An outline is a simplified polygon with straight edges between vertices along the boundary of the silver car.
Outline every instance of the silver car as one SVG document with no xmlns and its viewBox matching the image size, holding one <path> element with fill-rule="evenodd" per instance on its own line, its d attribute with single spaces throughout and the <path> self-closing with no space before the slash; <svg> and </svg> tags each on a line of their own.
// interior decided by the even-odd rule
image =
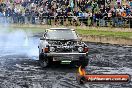
<svg viewBox="0 0 132 88">
<path fill-rule="evenodd" d="M 69 64 L 73 65 L 80 66 L 80 65 L 84 67 L 87 66 L 89 60 L 88 57 L 88 46 L 83 42 L 82 42 L 80 38 L 76 33 L 74 29 L 64 28 L 49 28 L 51 29 L 46 29 L 44 34 L 43 35 L 41 39 L 40 37 L 40 43 L 38 47 L 39 49 L 39 60 L 40 64 L 42 67 L 46 67 L 50 65 L 54 62 L 57 62 L 61 64 Z"/>
</svg>

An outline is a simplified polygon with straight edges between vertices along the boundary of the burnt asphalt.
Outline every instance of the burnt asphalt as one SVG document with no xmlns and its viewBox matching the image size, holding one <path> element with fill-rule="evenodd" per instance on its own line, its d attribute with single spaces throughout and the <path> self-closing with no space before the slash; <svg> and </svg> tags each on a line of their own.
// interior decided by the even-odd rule
<svg viewBox="0 0 132 88">
<path fill-rule="evenodd" d="M 78 71 L 78 68 L 73 68 L 68 65 L 57 65 L 57 64 L 50 66 L 52 67 L 44 68 L 44 69 L 39 66 L 38 61 L 38 56 L 26 56 L 25 54 L 21 53 L 15 53 L 8 50 L 7 51 L 0 47 L 0 73 L 0 88 L 132 88 L 132 82 L 128 83 L 115 83 L 99 84 L 95 84 L 87 83 L 83 85 L 79 85 L 76 80 L 76 75 Z M 101 73 L 108 74 L 127 74 L 125 73 L 132 75 L 132 47 L 130 46 L 124 46 L 107 44 L 95 43 L 87 43 L 89 47 L 89 60 L 90 58 L 89 64 L 86 68 L 87 73 L 94 74 L 103 74 Z M 30 38 L 34 39 L 36 39 L 39 37 L 35 36 Z"/>
</svg>

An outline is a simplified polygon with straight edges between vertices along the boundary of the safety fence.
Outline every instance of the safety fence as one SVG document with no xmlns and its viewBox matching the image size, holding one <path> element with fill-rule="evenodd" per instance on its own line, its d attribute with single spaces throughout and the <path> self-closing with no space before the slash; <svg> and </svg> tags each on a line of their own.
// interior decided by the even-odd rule
<svg viewBox="0 0 132 88">
<path fill-rule="evenodd" d="M 31 16 L 14 16 L 8 17 L 2 16 L 4 17 L 0 17 L 0 23 L 9 23 L 14 24 L 12 23 L 21 24 L 36 24 L 51 25 L 59 25 L 72 26 L 70 25 L 75 26 L 81 26 L 79 25 L 83 26 L 82 25 L 88 26 L 107 27 L 117 27 L 132 28 L 132 18 L 128 17 L 104 17 L 100 19 L 91 17 L 87 17 L 71 16 L 67 16 L 69 17 L 63 16 L 55 16 L 57 17 L 51 16 L 43 16 L 37 17 L 33 16 L 35 17 Z"/>
</svg>

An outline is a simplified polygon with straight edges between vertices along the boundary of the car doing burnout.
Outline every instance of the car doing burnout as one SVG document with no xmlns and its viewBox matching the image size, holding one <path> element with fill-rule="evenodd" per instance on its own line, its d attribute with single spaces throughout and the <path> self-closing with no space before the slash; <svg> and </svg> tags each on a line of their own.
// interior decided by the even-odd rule
<svg viewBox="0 0 132 88">
<path fill-rule="evenodd" d="M 39 60 L 40 64 L 42 67 L 46 67 L 50 65 L 51 64 L 53 63 L 51 62 L 59 62 L 61 64 L 70 64 L 78 66 L 82 65 L 83 67 L 87 66 L 88 62 L 88 46 L 83 42 L 82 42 L 80 38 L 76 33 L 74 29 L 64 28 L 49 28 L 51 29 L 46 29 L 44 34 L 42 35 L 44 36 L 40 38 L 40 43 L 38 47 L 39 49 Z"/>
</svg>

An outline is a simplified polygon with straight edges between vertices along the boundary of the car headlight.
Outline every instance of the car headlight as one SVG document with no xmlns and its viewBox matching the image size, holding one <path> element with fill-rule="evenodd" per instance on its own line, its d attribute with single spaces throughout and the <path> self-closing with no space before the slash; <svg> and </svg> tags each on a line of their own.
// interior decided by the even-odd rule
<svg viewBox="0 0 132 88">
<path fill-rule="evenodd" d="M 50 51 L 53 52 L 55 51 L 55 47 L 50 47 Z"/>
<path fill-rule="evenodd" d="M 83 47 L 79 47 L 78 50 L 79 52 L 83 52 Z"/>
</svg>

